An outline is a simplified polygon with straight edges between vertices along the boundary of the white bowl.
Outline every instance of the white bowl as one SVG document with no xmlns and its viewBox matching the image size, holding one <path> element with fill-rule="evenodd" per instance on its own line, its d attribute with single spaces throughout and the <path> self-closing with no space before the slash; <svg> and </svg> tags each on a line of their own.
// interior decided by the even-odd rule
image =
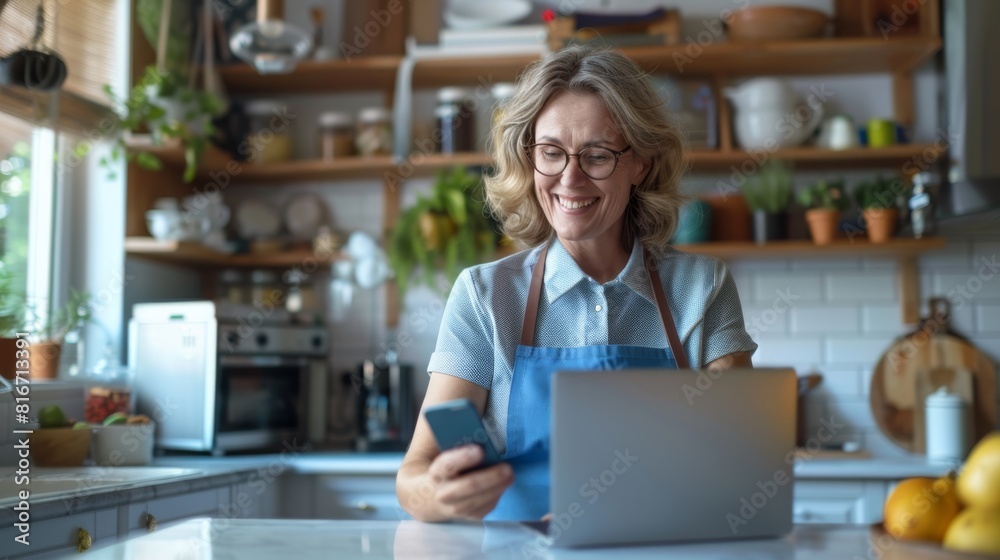
<svg viewBox="0 0 1000 560">
<path fill-rule="evenodd" d="M 444 21 L 449 28 L 456 29 L 478 29 L 501 26 L 512 23 L 524 18 L 532 12 L 532 6 L 530 0 L 495 0 L 488 2 L 481 0 L 450 0 L 444 14 Z"/>
<path fill-rule="evenodd" d="M 92 442 L 93 458 L 97 466 L 132 466 L 147 465 L 152 462 L 155 437 L 155 422 L 147 424 L 133 424 L 102 426 L 95 427 Z"/>
</svg>

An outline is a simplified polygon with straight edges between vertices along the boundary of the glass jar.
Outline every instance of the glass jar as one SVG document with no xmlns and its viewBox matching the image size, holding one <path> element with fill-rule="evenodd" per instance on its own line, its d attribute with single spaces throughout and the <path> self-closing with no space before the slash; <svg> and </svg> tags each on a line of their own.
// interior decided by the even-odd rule
<svg viewBox="0 0 1000 560">
<path fill-rule="evenodd" d="M 347 113 L 332 111 L 319 114 L 318 122 L 318 150 L 319 158 L 325 160 L 337 159 L 349 156 L 354 153 L 354 123 Z"/>
<path fill-rule="evenodd" d="M 245 110 L 249 118 L 249 129 L 246 141 L 248 145 L 249 161 L 262 164 L 287 161 L 292 159 L 292 145 L 288 122 L 281 117 L 283 104 L 273 101 L 259 100 L 246 104 Z"/>
<path fill-rule="evenodd" d="M 440 133 L 440 139 L 438 147 L 440 153 L 471 152 L 475 150 L 475 125 L 474 112 L 470 99 L 470 92 L 462 88 L 449 87 L 441 89 L 438 93 L 437 98 L 438 104 L 435 110 L 436 125 Z"/>
<path fill-rule="evenodd" d="M 131 414 L 133 410 L 133 396 L 131 388 L 132 377 L 130 368 L 119 363 L 113 348 L 106 348 L 104 357 L 87 373 L 87 380 L 84 386 L 84 421 L 89 423 L 98 424 L 102 423 L 111 415 L 116 413 Z"/>
<path fill-rule="evenodd" d="M 269 309 L 274 307 L 281 301 L 283 293 L 278 284 L 278 280 L 277 276 L 273 271 L 265 270 L 254 270 L 251 274 L 250 299 L 253 306 L 260 308 L 265 308 Z"/>
<path fill-rule="evenodd" d="M 388 155 L 392 153 L 392 134 L 391 115 L 388 109 L 380 107 L 370 107 L 360 111 L 357 118 L 357 122 L 355 144 L 358 154 L 363 156 Z"/>
<path fill-rule="evenodd" d="M 228 269 L 221 272 L 219 279 L 219 287 L 218 300 L 227 302 L 233 305 L 241 305 L 247 302 L 246 292 L 244 284 L 244 278 L 240 271 L 233 269 Z"/>
<path fill-rule="evenodd" d="M 491 93 L 494 100 L 494 104 L 490 122 L 494 125 L 499 121 L 503 113 L 503 109 L 505 104 L 515 91 L 516 87 L 514 83 L 501 82 L 494 85 L 491 89 Z"/>
</svg>

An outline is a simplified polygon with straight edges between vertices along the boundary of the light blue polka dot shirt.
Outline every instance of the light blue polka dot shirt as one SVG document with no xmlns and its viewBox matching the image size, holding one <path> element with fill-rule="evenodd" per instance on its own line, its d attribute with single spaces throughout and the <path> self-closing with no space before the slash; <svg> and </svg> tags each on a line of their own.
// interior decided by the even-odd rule
<svg viewBox="0 0 1000 560">
<path fill-rule="evenodd" d="M 449 295 L 435 349 L 427 371 L 455 376 L 475 383 L 489 390 L 483 421 L 500 454 L 505 451 L 507 411 L 516 347 L 519 343 L 532 269 L 540 252 L 540 246 L 496 261 L 463 270 Z M 540 298 L 534 345 L 546 347 L 577 347 L 599 345 L 626 345 L 666 348 L 668 344 L 643 262 L 641 246 L 636 242 L 626 266 L 616 278 L 602 285 L 587 276 L 557 239 L 547 253 L 542 294 Z M 656 264 L 680 339 L 693 369 L 733 352 L 755 352 L 757 346 L 746 331 L 737 289 L 725 263 L 713 257 L 682 252 L 672 248 Z"/>
</svg>

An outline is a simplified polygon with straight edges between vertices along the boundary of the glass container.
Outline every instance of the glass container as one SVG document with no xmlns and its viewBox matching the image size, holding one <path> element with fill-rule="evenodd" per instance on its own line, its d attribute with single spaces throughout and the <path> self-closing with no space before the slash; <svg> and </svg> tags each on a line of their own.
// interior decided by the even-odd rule
<svg viewBox="0 0 1000 560">
<path fill-rule="evenodd" d="M 264 164 L 287 161 L 292 159 L 292 144 L 288 121 L 282 116 L 284 112 L 284 106 L 277 101 L 259 100 L 247 104 L 245 110 L 249 118 L 249 131 L 246 139 L 248 150 L 249 160 L 254 163 Z"/>
<path fill-rule="evenodd" d="M 354 124 L 350 116 L 342 112 L 331 111 L 320 114 L 318 121 L 318 150 L 319 158 L 325 160 L 337 159 L 353 155 L 355 141 Z"/>
<path fill-rule="evenodd" d="M 470 92 L 462 88 L 449 87 L 439 90 L 437 98 L 438 104 L 435 110 L 436 125 L 440 133 L 439 152 L 444 153 L 471 152 L 475 150 L 475 117 L 474 109 L 470 100 Z"/>
<path fill-rule="evenodd" d="M 391 115 L 388 109 L 380 107 L 370 107 L 360 111 L 358 115 L 357 120 L 355 144 L 358 154 L 363 156 L 388 155 L 392 153 L 392 134 Z"/>
</svg>

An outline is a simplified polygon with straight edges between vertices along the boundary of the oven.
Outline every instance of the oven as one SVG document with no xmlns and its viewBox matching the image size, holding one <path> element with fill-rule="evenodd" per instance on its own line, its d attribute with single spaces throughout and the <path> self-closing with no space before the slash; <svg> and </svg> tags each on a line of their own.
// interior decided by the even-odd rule
<svg viewBox="0 0 1000 560">
<path fill-rule="evenodd" d="M 130 326 L 129 353 L 135 372 L 136 408 L 157 421 L 156 442 L 160 449 L 222 454 L 243 451 L 263 452 L 314 446 L 325 442 L 328 386 L 328 334 L 325 327 L 284 324 L 261 324 L 256 326 L 217 317 L 212 302 L 144 303 L 134 306 Z"/>
</svg>

